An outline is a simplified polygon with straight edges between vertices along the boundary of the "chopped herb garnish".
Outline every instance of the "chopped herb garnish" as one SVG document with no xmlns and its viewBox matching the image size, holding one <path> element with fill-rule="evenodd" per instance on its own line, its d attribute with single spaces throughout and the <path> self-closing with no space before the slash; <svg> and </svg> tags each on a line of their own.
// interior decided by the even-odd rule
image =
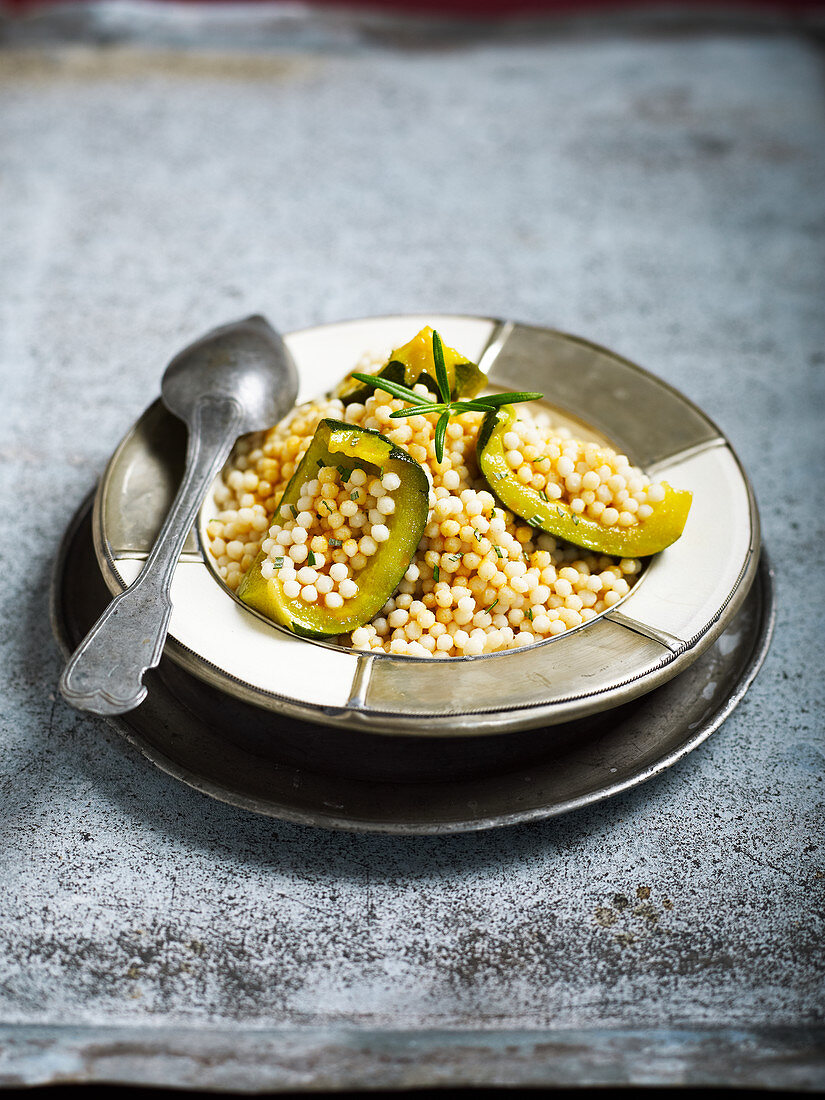
<svg viewBox="0 0 825 1100">
<path fill-rule="evenodd" d="M 578 525 L 580 521 L 578 515 L 574 514 L 573 512 L 572 517 L 572 518 L 574 525 Z"/>
<path fill-rule="evenodd" d="M 543 499 L 549 503 L 549 499 L 546 494 L 545 490 L 540 490 L 540 495 Z"/>
<path fill-rule="evenodd" d="M 323 468 L 324 466 L 324 461 L 320 458 L 316 460 L 318 468 Z"/>
<path fill-rule="evenodd" d="M 308 552 L 308 557 L 307 562 L 310 567 L 314 567 L 316 564 L 316 558 L 311 548 Z"/>
<path fill-rule="evenodd" d="M 335 538 L 329 538 L 329 545 L 334 548 L 340 548 L 342 545 L 342 540 Z"/>
<path fill-rule="evenodd" d="M 282 556 L 274 558 L 273 563 L 275 568 L 278 569 L 282 568 L 284 564 L 284 557 Z"/>
<path fill-rule="evenodd" d="M 532 607 L 528 607 L 526 614 L 528 619 L 532 622 L 534 617 Z"/>
<path fill-rule="evenodd" d="M 565 518 L 565 514 L 563 510 L 560 506 L 557 506 L 557 511 L 558 515 L 562 518 Z"/>
<path fill-rule="evenodd" d="M 504 556 L 499 546 L 495 545 L 494 549 L 498 558 L 500 559 Z"/>
<path fill-rule="evenodd" d="M 458 562 L 461 561 L 463 555 L 461 553 L 457 553 L 457 554 L 450 555 L 450 560 Z"/>
<path fill-rule="evenodd" d="M 499 600 L 497 597 L 485 610 L 488 613 L 490 613 L 494 607 L 498 604 Z"/>
<path fill-rule="evenodd" d="M 534 527 L 541 527 L 541 516 L 535 515 L 526 521 L 528 524 Z"/>
<path fill-rule="evenodd" d="M 289 507 L 293 517 L 297 519 L 298 513 L 296 506 L 292 503 Z"/>
<path fill-rule="evenodd" d="M 350 492 L 350 499 L 357 501 L 359 498 L 359 491 L 357 488 Z"/>
<path fill-rule="evenodd" d="M 510 392 L 476 397 L 471 400 L 451 400 L 441 338 L 437 332 L 433 332 L 432 350 L 440 401 L 422 402 L 421 396 L 405 386 L 378 376 L 354 372 L 352 377 L 376 389 L 380 389 L 405 402 L 410 407 L 393 412 L 391 418 L 434 414 L 438 416 L 435 437 L 436 462 L 443 462 L 445 433 L 450 416 L 466 412 L 482 412 L 487 414 L 503 406 L 520 402 L 540 399 L 544 395 L 537 393 L 520 393 Z"/>
<path fill-rule="evenodd" d="M 439 566 L 433 566 L 433 578 L 436 583 L 438 583 L 440 578 L 440 571 Z"/>
<path fill-rule="evenodd" d="M 342 482 L 346 484 L 351 476 L 354 469 L 339 465 L 337 468 L 341 477 Z"/>
<path fill-rule="evenodd" d="M 332 513 L 334 510 L 332 506 L 327 499 L 323 499 L 321 503 L 326 507 L 328 513 Z"/>
<path fill-rule="evenodd" d="M 473 529 L 473 532 L 474 536 L 478 542 L 480 542 L 482 537 L 480 533 L 477 529 Z"/>
</svg>

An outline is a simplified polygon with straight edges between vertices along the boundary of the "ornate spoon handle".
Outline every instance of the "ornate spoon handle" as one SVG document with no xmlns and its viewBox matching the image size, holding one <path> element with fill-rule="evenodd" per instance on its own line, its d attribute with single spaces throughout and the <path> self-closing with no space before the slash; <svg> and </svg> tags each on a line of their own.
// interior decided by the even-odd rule
<svg viewBox="0 0 825 1100">
<path fill-rule="evenodd" d="M 113 599 L 68 662 L 60 681 L 60 690 L 67 701 L 76 708 L 101 714 L 119 714 L 139 706 L 148 691 L 141 681 L 146 670 L 159 664 L 172 610 L 170 586 L 176 564 L 204 496 L 230 452 L 242 424 L 242 407 L 233 397 L 206 396 L 197 403 L 190 423 L 185 474 L 175 499 L 142 571 L 132 585 Z"/>
</svg>

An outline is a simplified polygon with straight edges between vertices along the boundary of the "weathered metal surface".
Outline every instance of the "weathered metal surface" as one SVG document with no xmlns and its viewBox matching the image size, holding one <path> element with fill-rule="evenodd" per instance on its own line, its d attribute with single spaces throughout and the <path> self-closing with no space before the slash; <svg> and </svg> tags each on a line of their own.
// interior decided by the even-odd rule
<svg viewBox="0 0 825 1100">
<path fill-rule="evenodd" d="M 757 1084 L 763 1089 L 812 1089 L 821 1081 L 823 1068 L 822 1033 L 818 1028 L 622 1028 L 594 1030 L 557 1029 L 537 1031 L 463 1030 L 424 1031 L 302 1027 L 291 1029 L 178 1029 L 158 1035 L 156 1029 L 98 1027 L 93 1030 L 69 1026 L 62 1028 L 29 1028 L 23 1033 L 0 1028 L 0 1081 L 11 1085 L 29 1082 L 46 1064 L 60 1065 L 62 1083 L 89 1080 L 157 1086 L 173 1082 L 181 1088 L 198 1088 L 207 1079 L 211 1088 L 233 1092 L 329 1090 L 440 1088 L 455 1086 L 562 1085 L 714 1085 L 723 1076 L 731 1087 Z M 4 1062 L 16 1070 L 4 1079 Z"/>
<path fill-rule="evenodd" d="M 821 113 L 821 60 L 814 42 L 794 33 L 634 33 L 449 38 L 449 49 L 361 41 L 342 28 L 331 40 L 315 27 L 273 42 L 251 35 L 255 56 L 79 47 L 1 51 L 0 284 L 2 622 L 0 984 L 4 1082 L 119 1079 L 217 1087 L 339 1088 L 350 1084 L 692 1082 L 820 1088 L 823 1011 L 822 691 L 822 509 L 814 507 L 822 461 L 825 124 Z M 552 822 L 451 838 L 340 835 L 262 819 L 208 799 L 151 768 L 101 722 L 73 713 L 53 695 L 61 663 L 48 633 L 49 565 L 68 520 L 136 413 L 155 397 L 161 368 L 175 349 L 217 320 L 263 310 L 285 330 L 340 317 L 435 308 L 522 318 L 580 333 L 629 355 L 684 391 L 727 432 L 755 483 L 780 595 L 777 636 L 761 676 L 724 727 L 686 760 L 640 789 Z"/>
</svg>

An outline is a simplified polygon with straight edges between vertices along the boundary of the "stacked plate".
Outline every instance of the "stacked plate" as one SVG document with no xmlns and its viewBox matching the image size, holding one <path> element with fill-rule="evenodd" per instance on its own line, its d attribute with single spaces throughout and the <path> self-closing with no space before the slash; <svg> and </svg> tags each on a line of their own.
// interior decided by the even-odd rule
<svg viewBox="0 0 825 1100">
<path fill-rule="evenodd" d="M 219 581 L 206 551 L 203 527 L 211 514 L 208 500 L 176 570 L 172 590 L 174 609 L 163 662 L 148 678 L 149 697 L 139 709 L 111 722 L 161 768 L 214 797 L 272 816 L 328 827 L 410 833 L 461 831 L 545 817 L 612 795 L 663 770 L 714 731 L 746 691 L 768 648 L 773 610 L 771 575 L 760 555 L 758 514 L 748 480 L 726 438 L 701 411 L 665 383 L 606 349 L 556 331 L 484 318 L 395 316 L 316 327 L 286 337 L 302 378 L 299 402 L 331 389 L 366 351 L 387 352 L 428 323 L 480 365 L 497 388 L 544 391 L 546 403 L 607 437 L 638 466 L 694 493 L 691 512 L 682 538 L 651 561 L 624 601 L 584 626 L 528 648 L 476 657 L 426 660 L 368 653 L 298 638 L 246 609 Z M 53 609 L 55 633 L 67 653 L 79 642 L 110 596 L 136 579 L 171 502 L 183 469 L 186 430 L 158 401 L 145 412 L 115 451 L 92 501 L 84 503 L 64 540 L 55 575 Z"/>
</svg>

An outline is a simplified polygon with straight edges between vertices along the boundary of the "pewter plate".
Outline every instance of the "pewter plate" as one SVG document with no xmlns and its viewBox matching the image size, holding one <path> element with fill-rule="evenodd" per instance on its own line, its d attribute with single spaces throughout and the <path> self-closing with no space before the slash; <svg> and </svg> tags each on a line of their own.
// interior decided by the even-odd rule
<svg viewBox="0 0 825 1100">
<path fill-rule="evenodd" d="M 166 654 L 158 668 L 147 674 L 148 698 L 135 712 L 106 720 L 162 770 L 212 797 L 258 813 L 310 825 L 354 831 L 405 834 L 439 834 L 472 831 L 547 818 L 596 802 L 642 783 L 674 764 L 717 729 L 744 695 L 762 663 L 770 642 L 774 615 L 772 574 L 763 556 L 753 587 L 720 636 L 688 669 L 655 690 L 611 710 L 547 728 L 465 737 L 390 738 L 362 731 L 301 722 L 245 702 L 198 679 Z M 90 501 L 85 502 L 64 537 L 51 588 L 53 631 L 66 656 L 74 649 L 109 598 L 92 546 Z"/>
<path fill-rule="evenodd" d="M 451 316 L 395 316 L 319 326 L 286 337 L 301 376 L 301 401 L 328 390 L 369 350 L 384 353 L 408 340 L 425 322 L 435 325 L 446 341 L 478 361 L 495 387 L 542 390 L 550 405 L 608 438 L 637 464 L 694 494 L 685 534 L 674 545 L 651 560 L 643 576 L 622 603 L 581 628 L 527 648 L 475 658 L 417 659 L 371 654 L 299 638 L 259 617 L 228 592 L 207 564 L 203 541 L 193 533 L 176 571 L 172 591 L 174 609 L 166 651 L 183 669 L 231 697 L 298 719 L 379 733 L 424 736 L 473 736 L 566 723 L 623 704 L 659 686 L 688 667 L 717 639 L 743 602 L 757 570 L 760 522 L 749 483 L 727 440 L 702 412 L 661 380 L 604 348 L 556 331 L 484 318 Z M 103 476 L 95 502 L 94 537 L 98 560 L 110 590 L 116 592 L 136 579 L 180 478 L 184 449 L 183 429 L 158 401 L 143 415 L 118 448 Z"/>
</svg>

